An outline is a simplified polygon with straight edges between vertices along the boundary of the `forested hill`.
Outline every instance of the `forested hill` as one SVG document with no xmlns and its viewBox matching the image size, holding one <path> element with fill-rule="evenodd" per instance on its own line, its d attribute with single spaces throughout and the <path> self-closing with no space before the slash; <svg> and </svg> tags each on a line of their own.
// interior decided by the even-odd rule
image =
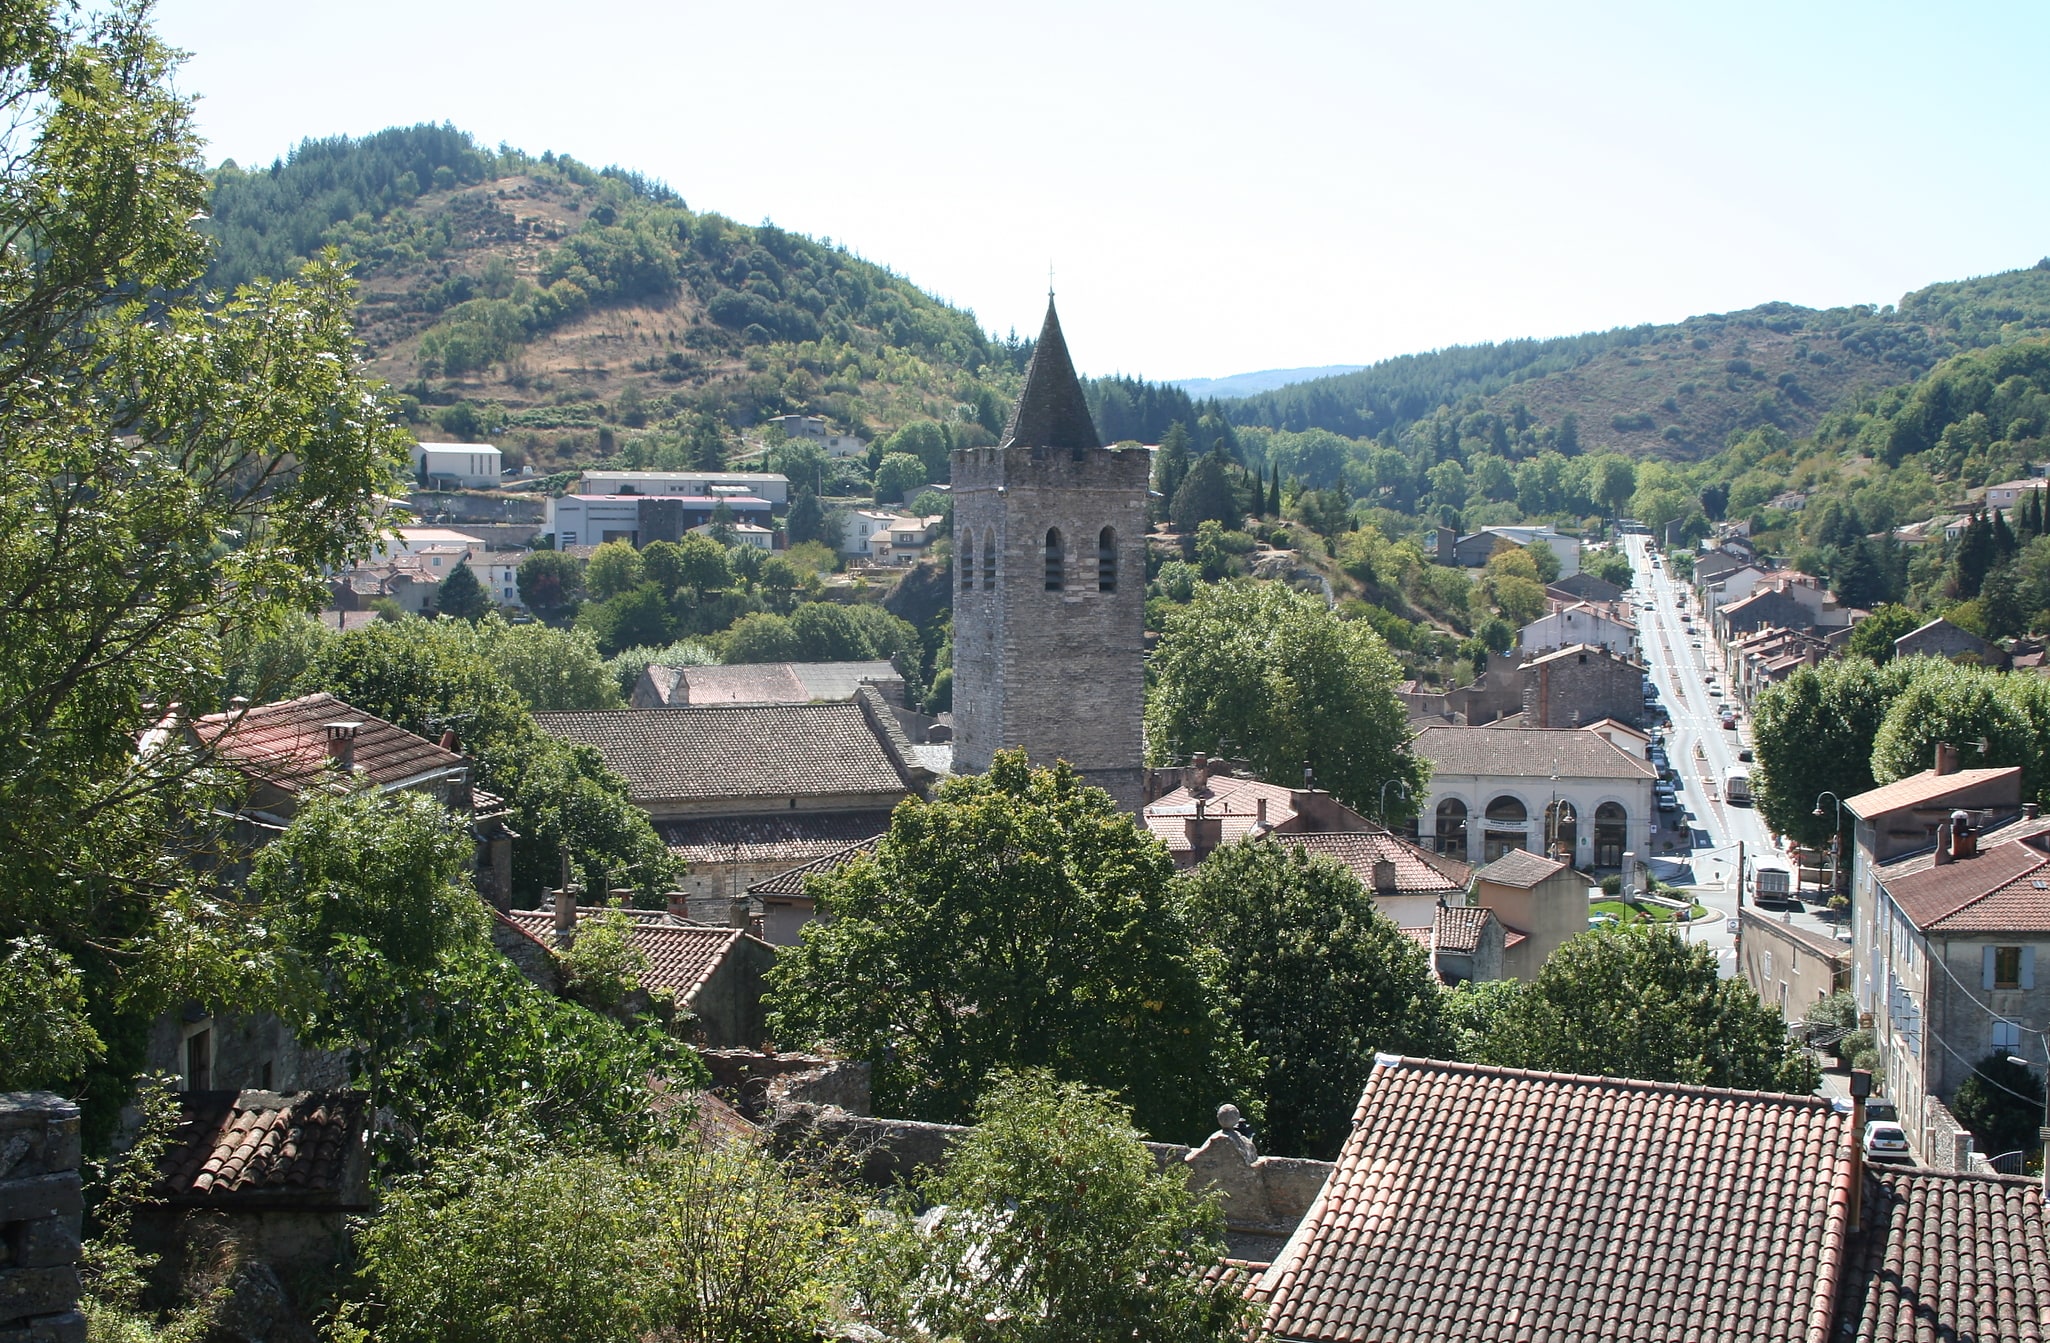
<svg viewBox="0 0 2050 1343">
<path fill-rule="evenodd" d="M 283 275 L 321 247 L 339 247 L 360 283 L 358 324 L 376 372 L 400 390 L 422 436 L 491 437 L 541 467 L 622 454 L 639 466 L 706 462 L 733 445 L 734 429 L 783 412 L 814 412 L 869 434 L 924 417 L 999 430 L 1031 342 L 990 340 L 971 313 L 942 303 L 899 276 L 826 241 L 693 210 L 670 188 L 621 169 L 596 170 L 569 157 L 485 148 L 453 127 L 419 126 L 301 144 L 287 160 L 249 171 L 228 162 L 214 174 L 208 229 L 218 241 L 210 279 L 223 289 L 259 275 Z"/>
<path fill-rule="evenodd" d="M 1960 282 L 1935 284 L 1905 296 L 1897 307 L 1817 310 L 1776 303 L 1738 312 L 1560 338 L 1468 346 L 1390 359 L 1355 373 L 1301 383 L 1227 403 L 1234 423 L 1298 430 L 1318 427 L 1355 438 L 1392 432 L 1475 397 L 1480 409 L 1508 415 L 1520 403 L 1529 417 L 1553 425 L 1574 414 L 1584 441 L 1636 454 L 1695 459 L 1720 451 L 1733 432 L 1771 424 L 1800 437 L 1814 430 L 1826 413 L 1854 392 L 1908 384 L 1954 353 L 2050 332 L 2050 259 L 2031 268 Z"/>
</svg>

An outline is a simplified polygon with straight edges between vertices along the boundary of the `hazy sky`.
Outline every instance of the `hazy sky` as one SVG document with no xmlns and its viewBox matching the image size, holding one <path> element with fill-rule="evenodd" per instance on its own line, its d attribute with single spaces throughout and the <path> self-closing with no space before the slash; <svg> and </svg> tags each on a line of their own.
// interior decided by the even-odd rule
<svg viewBox="0 0 2050 1343">
<path fill-rule="evenodd" d="M 1070 346 L 1084 371 L 1178 378 L 1374 359 L 1456 343 L 1559 334 L 1785 300 L 1805 304 L 1888 303 L 1923 283 L 2021 267 L 2050 252 L 2050 196 L 2041 105 L 2050 5 L 1444 3 L 1295 5 L 744 3 L 359 0 L 340 6 L 225 0 L 161 0 L 159 28 L 193 56 L 181 74 L 215 158 L 265 163 L 304 138 L 447 120 L 483 140 L 634 168 L 672 184 L 692 207 L 833 238 L 977 314 L 990 330 L 1036 331 L 1051 260 Z"/>
</svg>

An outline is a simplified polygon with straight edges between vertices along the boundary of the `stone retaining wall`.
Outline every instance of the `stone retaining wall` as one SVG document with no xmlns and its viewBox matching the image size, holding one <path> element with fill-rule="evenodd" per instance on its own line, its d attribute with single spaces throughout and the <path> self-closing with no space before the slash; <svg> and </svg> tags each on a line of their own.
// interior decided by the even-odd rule
<svg viewBox="0 0 2050 1343">
<path fill-rule="evenodd" d="M 87 1327 L 77 1308 L 80 1290 L 78 1263 L 82 1212 L 79 1109 L 73 1103 L 50 1093 L 0 1093 L 0 1343 L 83 1343 Z"/>
</svg>

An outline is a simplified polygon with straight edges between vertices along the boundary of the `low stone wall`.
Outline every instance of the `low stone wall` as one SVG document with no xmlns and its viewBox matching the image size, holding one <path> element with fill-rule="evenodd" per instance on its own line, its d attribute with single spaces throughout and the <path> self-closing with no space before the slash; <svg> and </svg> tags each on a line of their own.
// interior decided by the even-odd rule
<svg viewBox="0 0 2050 1343">
<path fill-rule="evenodd" d="M 1970 1173 L 1989 1173 L 1992 1168 L 1985 1155 L 1975 1151 L 1972 1135 L 1943 1103 L 1935 1097 L 1926 1097 L 1924 1107 L 1924 1120 L 1919 1137 L 1920 1155 L 1923 1164 L 1938 1169 Z"/>
<path fill-rule="evenodd" d="M 50 1093 L 0 1093 L 0 1343 L 83 1343 L 87 1327 L 77 1308 L 80 1290 L 78 1263 L 82 1213 L 79 1110 L 73 1103 Z"/>
<path fill-rule="evenodd" d="M 831 1059 L 803 1053 L 774 1054 L 744 1049 L 705 1049 L 698 1052 L 711 1075 L 713 1091 L 749 1118 L 760 1123 L 787 1106 L 833 1107 L 857 1115 L 867 1115 L 871 1106 L 871 1066 L 864 1062 Z"/>
</svg>

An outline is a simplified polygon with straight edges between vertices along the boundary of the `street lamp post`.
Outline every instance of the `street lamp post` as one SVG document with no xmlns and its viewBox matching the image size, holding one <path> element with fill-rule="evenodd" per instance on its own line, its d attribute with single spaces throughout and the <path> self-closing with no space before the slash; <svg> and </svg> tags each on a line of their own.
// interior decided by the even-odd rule
<svg viewBox="0 0 2050 1343">
<path fill-rule="evenodd" d="M 1381 784 L 1380 795 L 1379 817 L 1384 829 L 1388 829 L 1386 804 L 1387 790 L 1392 785 L 1399 788 L 1405 801 L 1410 800 L 1412 795 L 1406 782 L 1401 777 L 1392 777 Z"/>
<path fill-rule="evenodd" d="M 1825 816 L 1821 803 L 1824 797 L 1830 798 L 1835 806 L 1835 816 L 1831 842 L 1830 893 L 1832 897 L 1838 896 L 1841 879 L 1840 862 L 1842 800 L 1833 791 L 1825 790 L 1818 795 L 1812 815 L 1818 818 Z"/>
</svg>

